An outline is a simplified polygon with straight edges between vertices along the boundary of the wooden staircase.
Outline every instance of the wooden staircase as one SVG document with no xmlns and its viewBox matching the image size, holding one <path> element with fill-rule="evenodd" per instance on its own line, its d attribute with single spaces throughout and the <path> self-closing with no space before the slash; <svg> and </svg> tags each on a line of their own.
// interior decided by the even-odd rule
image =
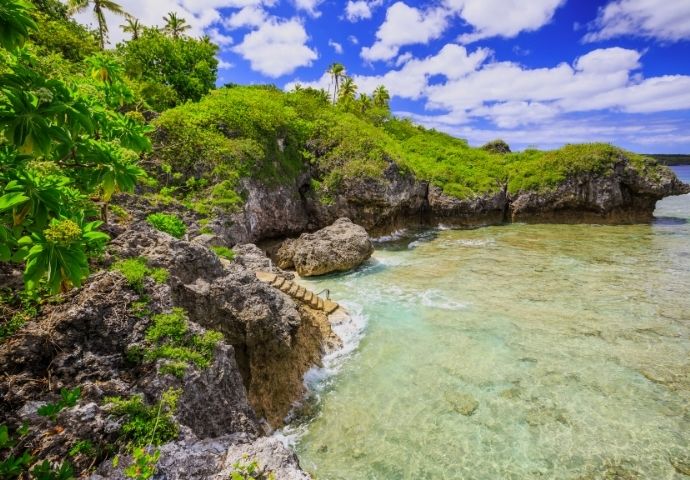
<svg viewBox="0 0 690 480">
<path fill-rule="evenodd" d="M 288 295 L 294 299 L 309 306 L 314 309 L 321 310 L 330 315 L 339 308 L 338 304 L 328 299 L 323 299 L 316 294 L 300 285 L 281 276 L 267 272 L 256 272 L 256 275 L 259 280 L 270 285 Z"/>
</svg>

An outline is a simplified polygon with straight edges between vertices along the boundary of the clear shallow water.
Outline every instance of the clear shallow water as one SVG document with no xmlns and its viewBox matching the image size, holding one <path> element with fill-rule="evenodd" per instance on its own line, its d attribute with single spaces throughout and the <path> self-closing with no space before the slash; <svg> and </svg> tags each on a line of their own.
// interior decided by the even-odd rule
<svg viewBox="0 0 690 480">
<path fill-rule="evenodd" d="M 359 347 L 340 364 L 337 374 L 317 382 L 317 413 L 299 431 L 296 447 L 303 467 L 320 479 L 583 479 L 606 478 L 682 479 L 672 463 L 690 462 L 690 195 L 663 200 L 657 207 L 657 221 L 650 225 L 620 226 L 566 225 L 513 225 L 467 230 L 424 232 L 379 246 L 371 263 L 354 273 L 307 282 L 316 290 L 327 287 L 366 323 Z M 690 181 L 690 166 L 676 170 Z"/>
</svg>

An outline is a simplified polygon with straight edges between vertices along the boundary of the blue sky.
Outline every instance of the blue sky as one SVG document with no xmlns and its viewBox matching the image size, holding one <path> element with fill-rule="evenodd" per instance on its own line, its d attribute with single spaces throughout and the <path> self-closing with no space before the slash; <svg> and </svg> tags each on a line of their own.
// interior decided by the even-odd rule
<svg viewBox="0 0 690 480">
<path fill-rule="evenodd" d="M 146 24 L 160 24 L 163 13 L 175 10 L 193 24 L 193 35 L 209 34 L 220 46 L 219 83 L 271 83 L 289 90 L 295 83 L 329 88 L 329 78 L 324 73 L 331 62 L 343 63 L 364 94 L 383 83 L 393 94 L 391 105 L 396 114 L 466 139 L 476 145 L 499 136 L 518 149 L 533 145 L 544 149 L 571 142 L 606 141 L 640 152 L 690 153 L 690 0 L 445 0 L 423 1 L 360 0 L 124 0 L 119 3 Z M 121 40 L 122 33 L 111 27 L 111 43 Z M 78 20 L 92 22 L 86 15 Z M 123 23 L 113 18 L 111 25 Z"/>
</svg>

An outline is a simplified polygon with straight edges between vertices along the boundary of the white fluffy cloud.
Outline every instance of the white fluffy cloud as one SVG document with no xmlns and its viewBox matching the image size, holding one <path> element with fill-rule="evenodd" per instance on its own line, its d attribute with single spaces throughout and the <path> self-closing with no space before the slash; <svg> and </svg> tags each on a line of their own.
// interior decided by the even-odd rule
<svg viewBox="0 0 690 480">
<path fill-rule="evenodd" d="M 480 119 L 487 119 L 500 129 L 518 129 L 528 125 L 543 125 L 561 121 L 566 116 L 586 112 L 590 115 L 613 111 L 638 114 L 690 109 L 690 76 L 679 75 L 644 78 L 639 71 L 641 55 L 638 51 L 618 47 L 594 50 L 576 59 L 570 64 L 565 62 L 548 68 L 527 68 L 516 63 L 493 61 L 490 49 L 478 48 L 470 53 L 463 45 L 447 44 L 436 54 L 421 59 L 401 54 L 397 68 L 380 75 L 353 75 L 362 92 L 369 93 L 380 84 L 385 85 L 393 96 L 424 101 L 429 114 L 414 116 L 417 121 L 453 132 L 461 125 Z M 325 74 L 320 80 L 304 84 L 327 89 L 331 80 Z"/>
<path fill-rule="evenodd" d="M 304 27 L 298 19 L 282 20 L 275 18 L 270 18 L 257 29 L 245 35 L 241 44 L 238 45 L 232 50 L 250 62 L 252 69 L 270 77 L 276 78 L 294 72 L 298 67 L 310 65 L 318 57 L 317 52 L 307 46 L 308 36 Z"/>
<path fill-rule="evenodd" d="M 473 32 L 461 35 L 459 40 L 464 43 L 470 43 L 485 38 L 497 36 L 512 38 L 524 31 L 534 31 L 549 23 L 552 19 L 557 8 L 565 2 L 564 0 L 444 0 L 447 7 L 458 14 L 464 21 L 474 28 Z"/>
<path fill-rule="evenodd" d="M 418 115 L 407 112 L 396 112 L 397 115 L 410 118 L 430 128 L 435 128 L 459 137 L 470 139 L 472 144 L 479 145 L 496 138 L 502 138 L 515 148 L 522 148 L 530 146 L 537 146 L 541 148 L 555 148 L 567 143 L 578 143 L 599 142 L 635 145 L 640 152 L 655 151 L 657 145 L 687 144 L 690 140 L 690 136 L 681 125 L 668 122 L 641 122 L 639 118 L 634 116 L 623 120 L 612 121 L 610 117 L 604 116 L 591 117 L 586 120 L 578 119 L 566 119 L 545 122 L 524 128 L 516 128 L 482 129 L 456 122 L 438 122 L 435 116 Z"/>
<path fill-rule="evenodd" d="M 206 31 L 212 42 L 216 44 L 222 48 L 233 44 L 233 40 L 231 36 L 226 35 L 220 32 L 218 28 L 211 28 Z"/>
<path fill-rule="evenodd" d="M 295 4 L 296 9 L 306 11 L 311 17 L 319 17 L 320 13 L 317 9 L 320 4 L 321 4 L 323 0 L 293 0 L 294 6 Z"/>
<path fill-rule="evenodd" d="M 158 0 L 154 1 L 134 0 L 117 0 L 126 12 L 139 19 L 142 24 L 149 26 L 164 26 L 163 16 L 172 11 L 185 19 L 192 28 L 188 33 L 193 36 L 203 36 L 207 29 L 221 20 L 220 8 L 242 8 L 250 6 L 257 7 L 274 5 L 276 0 Z M 123 40 L 128 38 L 119 27 L 125 20 L 121 17 L 106 12 L 106 19 L 109 26 L 109 42 L 111 46 Z M 74 16 L 76 20 L 87 25 L 95 26 L 95 21 L 91 7 L 83 12 Z"/>
<path fill-rule="evenodd" d="M 599 10 L 597 17 L 590 27 L 593 31 L 585 35 L 584 40 L 590 42 L 608 39 L 627 35 L 654 38 L 664 41 L 676 41 L 690 38 L 690 1 L 686 0 L 614 0 Z"/>
<path fill-rule="evenodd" d="M 427 43 L 431 40 L 439 38 L 448 25 L 448 14 L 445 9 L 439 7 L 426 10 L 411 7 L 402 2 L 397 2 L 387 9 L 385 20 L 376 33 L 376 42 L 370 47 L 364 47 L 361 52 L 361 57 L 368 61 L 389 60 L 398 55 L 400 47 L 411 44 Z"/>
<path fill-rule="evenodd" d="M 341 44 L 332 40 L 333 39 L 329 39 L 328 41 L 328 45 L 334 49 L 335 53 L 340 54 L 344 53 L 343 52 L 343 48 Z"/>
<path fill-rule="evenodd" d="M 423 9 L 411 7 L 400 0 L 388 8 L 385 20 L 376 33 L 376 41 L 372 46 L 362 48 L 361 57 L 369 61 L 389 60 L 395 57 L 403 46 L 414 44 L 425 44 L 432 40 L 440 38 L 453 21 L 454 17 L 458 16 L 472 28 L 472 32 L 461 35 L 458 39 L 461 43 L 471 43 L 484 38 L 499 36 L 511 38 L 524 31 L 532 31 L 537 30 L 551 21 L 557 8 L 563 4 L 565 0 L 444 0 L 439 6 Z M 353 14 L 357 12 L 367 14 L 365 2 L 355 2 L 349 1 L 348 8 L 352 4 Z"/>
<path fill-rule="evenodd" d="M 267 14 L 263 8 L 251 5 L 243 8 L 235 12 L 224 20 L 224 25 L 230 29 L 234 29 L 244 27 L 260 27 L 267 19 Z"/>
<path fill-rule="evenodd" d="M 345 10 L 345 17 L 352 22 L 371 18 L 373 9 L 383 4 L 383 0 L 348 0 Z"/>
</svg>

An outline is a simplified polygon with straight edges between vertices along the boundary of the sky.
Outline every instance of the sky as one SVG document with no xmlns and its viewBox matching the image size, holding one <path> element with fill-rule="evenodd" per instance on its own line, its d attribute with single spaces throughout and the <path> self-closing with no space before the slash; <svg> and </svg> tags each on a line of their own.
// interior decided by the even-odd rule
<svg viewBox="0 0 690 480">
<path fill-rule="evenodd" d="M 690 0 L 344 0 L 118 0 L 124 9 L 148 25 L 162 25 L 165 12 L 174 11 L 191 23 L 190 35 L 208 35 L 220 46 L 218 84 L 231 83 L 249 84 L 270 83 L 289 90 L 295 85 L 329 88 L 331 80 L 325 72 L 332 62 L 343 63 L 362 93 L 369 93 L 381 83 L 392 93 L 391 108 L 396 115 L 468 140 L 472 146 L 503 137 L 515 151 L 528 147 L 553 148 L 568 143 L 605 141 L 642 153 L 690 153 Z M 111 45 L 127 37 L 117 27 L 123 20 L 109 16 Z M 95 23 L 88 13 L 81 13 L 76 20 L 89 24 Z"/>
</svg>

